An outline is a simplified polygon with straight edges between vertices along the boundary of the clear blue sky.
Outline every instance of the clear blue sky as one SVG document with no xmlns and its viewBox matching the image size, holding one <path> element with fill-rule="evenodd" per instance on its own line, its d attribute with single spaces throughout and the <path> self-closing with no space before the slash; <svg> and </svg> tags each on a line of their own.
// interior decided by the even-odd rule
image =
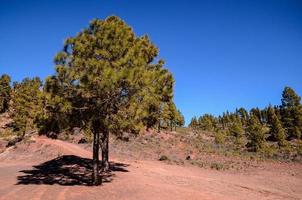
<svg viewBox="0 0 302 200">
<path fill-rule="evenodd" d="M 137 35 L 148 34 L 153 42 L 159 47 L 161 57 L 165 59 L 169 70 L 173 73 L 176 80 L 175 93 L 175 100 L 177 105 L 186 117 L 187 124 L 192 116 L 207 113 L 220 114 L 226 110 L 233 110 L 237 107 L 258 107 L 262 108 L 268 104 L 279 104 L 282 90 L 287 85 L 292 87 L 302 96 L 302 0 L 284 0 L 224 0 L 193 1 L 185 0 L 154 0 L 150 1 L 118 0 L 89 1 L 65 0 L 26 0 L 0 0 L 0 73 L 8 73 L 15 80 L 19 81 L 26 77 L 39 76 L 44 79 L 48 75 L 54 72 L 53 56 L 62 48 L 63 40 L 69 36 L 73 36 L 83 28 L 87 26 L 89 21 L 94 18 L 104 18 L 110 15 L 118 15 L 134 28 Z"/>
</svg>

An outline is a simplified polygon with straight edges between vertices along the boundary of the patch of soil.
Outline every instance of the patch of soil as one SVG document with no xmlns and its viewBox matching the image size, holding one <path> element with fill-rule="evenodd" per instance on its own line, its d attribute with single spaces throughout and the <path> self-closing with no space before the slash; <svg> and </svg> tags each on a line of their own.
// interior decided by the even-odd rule
<svg viewBox="0 0 302 200">
<path fill-rule="evenodd" d="M 6 140 L 0 139 L 0 153 L 4 152 L 8 143 Z"/>
<path fill-rule="evenodd" d="M 190 164 L 172 165 L 167 161 L 159 162 L 157 156 L 164 152 L 159 152 L 164 145 L 155 139 L 161 136 L 145 136 L 143 140 L 123 142 L 124 146 L 117 149 L 119 141 L 111 140 L 111 174 L 103 174 L 104 184 L 98 187 L 89 186 L 89 178 L 91 174 L 91 152 L 90 145 L 81 145 L 59 140 L 54 140 L 43 137 L 34 137 L 30 141 L 18 143 L 15 147 L 10 148 L 0 155 L 0 200 L 25 199 L 56 199 L 63 200 L 68 199 L 77 200 L 84 199 L 88 200 L 93 199 L 153 199 L 194 199 L 219 200 L 238 199 L 302 199 L 302 165 L 297 163 L 262 162 L 262 167 L 252 167 L 247 170 L 214 170 L 210 168 L 199 168 Z M 144 153 L 140 148 L 130 146 L 140 142 L 142 148 L 148 150 Z M 217 155 L 212 157 L 213 161 L 217 162 L 222 158 Z M 178 144 L 168 144 L 172 147 L 178 148 Z M 131 148 L 128 152 L 120 153 L 127 148 Z M 158 145 L 158 149 L 154 149 L 154 144 Z M 213 155 L 208 155 L 207 160 Z M 174 138 L 170 137 L 167 141 Z"/>
<path fill-rule="evenodd" d="M 0 133 L 9 126 L 10 126 L 10 125 L 13 121 L 8 112 L 7 112 L 0 114 Z"/>
</svg>

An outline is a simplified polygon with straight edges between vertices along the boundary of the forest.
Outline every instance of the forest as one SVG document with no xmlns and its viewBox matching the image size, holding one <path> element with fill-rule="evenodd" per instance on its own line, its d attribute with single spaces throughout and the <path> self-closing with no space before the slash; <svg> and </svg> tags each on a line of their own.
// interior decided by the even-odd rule
<svg viewBox="0 0 302 200">
<path fill-rule="evenodd" d="M 276 106 L 269 105 L 263 109 L 253 108 L 248 111 L 244 108 L 238 108 L 233 112 L 227 111 L 217 117 L 210 114 L 205 114 L 199 117 L 193 117 L 189 125 L 192 129 L 206 131 L 214 132 L 215 138 L 215 142 L 219 144 L 224 144 L 227 140 L 232 144 L 234 148 L 241 151 L 244 150 L 255 152 L 259 152 L 274 153 L 275 151 L 292 152 L 296 151 L 301 153 L 302 114 L 301 98 L 291 87 L 285 87 L 282 93 L 281 105 L 274 105 Z"/>
</svg>

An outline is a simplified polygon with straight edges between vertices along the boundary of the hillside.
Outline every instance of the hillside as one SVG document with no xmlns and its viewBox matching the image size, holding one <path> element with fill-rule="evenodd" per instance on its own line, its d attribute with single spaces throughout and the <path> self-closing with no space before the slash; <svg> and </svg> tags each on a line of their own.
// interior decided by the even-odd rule
<svg viewBox="0 0 302 200">
<path fill-rule="evenodd" d="M 182 137 L 174 136 L 182 133 L 174 132 L 162 132 L 158 134 L 151 132 L 136 138 L 132 138 L 127 142 L 111 138 L 111 172 L 103 175 L 104 186 L 98 187 L 88 187 L 91 174 L 91 144 L 77 144 L 59 140 L 54 140 L 43 137 L 34 136 L 26 141 L 21 142 L 0 154 L 0 182 L 2 186 L 0 190 L 1 199 L 115 199 L 248 199 L 300 199 L 302 195 L 302 165 L 298 163 L 288 163 L 273 161 L 264 161 L 243 159 L 206 153 L 198 156 L 195 152 L 183 152 L 187 149 L 186 141 L 177 141 Z M 165 155 L 169 160 L 159 161 L 160 155 Z M 194 161 L 198 163 L 203 158 L 203 165 L 194 166 Z M 235 167 L 226 168 L 227 162 Z"/>
</svg>

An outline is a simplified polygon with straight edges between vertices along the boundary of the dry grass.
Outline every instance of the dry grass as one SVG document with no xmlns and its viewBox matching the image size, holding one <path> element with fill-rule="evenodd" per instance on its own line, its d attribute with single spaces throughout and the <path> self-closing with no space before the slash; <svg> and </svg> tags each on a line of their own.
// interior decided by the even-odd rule
<svg viewBox="0 0 302 200">
<path fill-rule="evenodd" d="M 115 155 L 119 155 L 134 159 L 155 160 L 165 160 L 166 163 L 181 165 L 193 165 L 208 169 L 223 170 L 245 170 L 246 168 L 258 166 L 264 161 L 301 162 L 301 156 L 297 152 L 302 149 L 298 144 L 294 151 L 293 149 L 284 150 L 286 149 L 279 150 L 274 143 L 268 146 L 262 152 L 256 153 L 247 151 L 244 147 L 240 148 L 234 144 L 232 137 L 226 137 L 223 144 L 219 144 L 215 143 L 215 137 L 213 133 L 209 132 L 197 132 L 187 128 L 178 128 L 176 132 L 164 131 L 159 133 L 155 132 L 144 132 L 136 137 L 131 137 L 128 142 L 122 141 L 117 139 L 113 136 L 110 141 L 111 142 L 110 146 L 111 150 Z M 169 159 L 159 159 L 164 156 Z"/>
</svg>

